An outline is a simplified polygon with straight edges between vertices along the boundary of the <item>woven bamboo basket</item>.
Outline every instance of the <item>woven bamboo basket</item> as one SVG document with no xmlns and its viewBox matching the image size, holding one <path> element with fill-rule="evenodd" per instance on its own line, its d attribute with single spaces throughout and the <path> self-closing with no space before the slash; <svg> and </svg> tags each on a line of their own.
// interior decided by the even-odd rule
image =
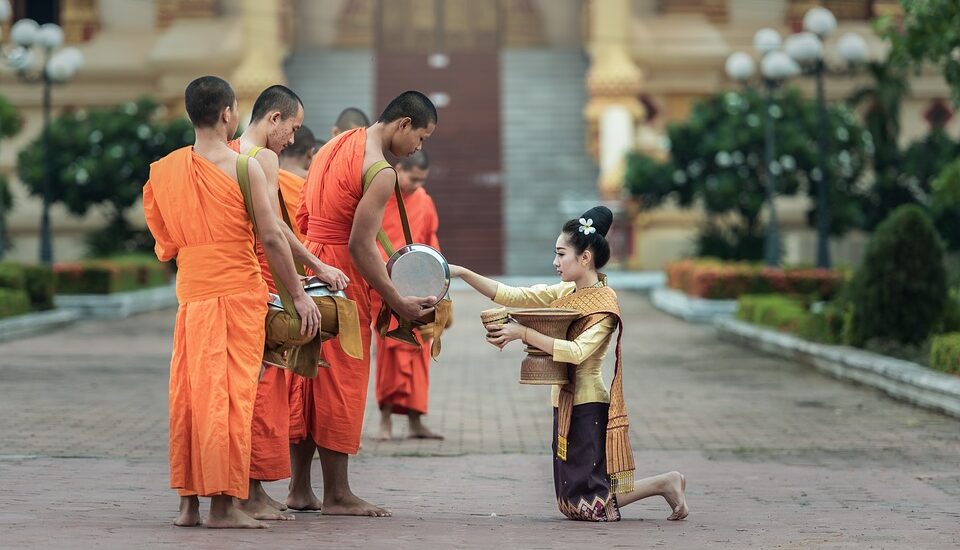
<svg viewBox="0 0 960 550">
<path fill-rule="evenodd" d="M 510 312 L 510 317 L 522 325 L 555 339 L 566 339 L 569 326 L 581 315 L 578 311 L 570 309 L 548 308 L 516 309 Z M 527 354 L 521 365 L 520 384 L 543 385 L 561 385 L 569 382 L 568 364 L 555 362 L 550 354 L 531 346 L 527 346 L 524 350 Z"/>
</svg>

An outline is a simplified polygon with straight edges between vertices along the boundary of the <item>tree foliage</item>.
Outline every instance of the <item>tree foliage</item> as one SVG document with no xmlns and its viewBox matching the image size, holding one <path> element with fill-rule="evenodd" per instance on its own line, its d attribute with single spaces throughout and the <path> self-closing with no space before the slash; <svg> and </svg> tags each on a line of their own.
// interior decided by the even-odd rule
<svg viewBox="0 0 960 550">
<path fill-rule="evenodd" d="M 888 18 L 881 21 L 879 29 L 893 41 L 892 58 L 895 62 L 910 61 L 916 63 L 928 62 L 938 67 L 951 87 L 954 103 L 960 107 L 960 3 L 955 0 L 900 0 L 904 13 L 903 24 L 899 29 L 893 24 L 893 20 Z"/>
<path fill-rule="evenodd" d="M 712 222 L 702 229 L 701 244 L 722 251 L 724 242 L 734 249 L 733 256 L 749 260 L 762 253 L 762 227 L 760 216 L 764 206 L 766 169 L 764 165 L 764 120 L 765 98 L 754 89 L 717 94 L 695 104 L 687 121 L 669 126 L 670 159 L 664 164 L 637 154 L 628 157 L 625 184 L 633 196 L 639 198 L 643 207 L 654 207 L 670 197 L 685 208 L 700 203 L 711 216 L 731 216 L 737 221 L 722 226 Z M 800 192 L 816 194 L 816 184 L 822 176 L 818 165 L 816 105 L 793 88 L 779 92 L 770 111 L 775 121 L 776 155 L 771 167 L 777 179 L 777 194 L 794 195 Z M 840 234 L 863 223 L 858 182 L 873 150 L 873 139 L 857 122 L 851 112 L 843 105 L 828 106 L 828 152 L 827 167 L 831 193 L 832 233 Z M 810 210 L 809 222 L 815 220 L 815 210 Z"/>
<path fill-rule="evenodd" d="M 94 205 L 108 208 L 109 221 L 102 235 L 93 235 L 90 242 L 95 252 L 104 253 L 139 248 L 139 244 L 130 242 L 136 232 L 124 218 L 125 212 L 139 200 L 143 186 L 149 176 L 149 164 L 168 153 L 193 141 L 193 129 L 186 119 L 162 120 L 163 108 L 145 98 L 115 107 L 67 112 L 56 118 L 50 125 L 50 157 L 53 174 L 50 196 L 52 203 L 62 203 L 72 214 L 83 215 Z M 20 152 L 17 171 L 30 193 L 36 196 L 43 196 L 43 138 L 42 134 Z"/>
</svg>

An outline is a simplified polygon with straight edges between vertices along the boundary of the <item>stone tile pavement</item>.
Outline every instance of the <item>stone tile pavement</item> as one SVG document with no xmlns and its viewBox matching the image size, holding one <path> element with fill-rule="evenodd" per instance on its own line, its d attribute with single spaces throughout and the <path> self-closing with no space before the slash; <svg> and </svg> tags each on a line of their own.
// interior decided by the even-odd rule
<svg viewBox="0 0 960 550">
<path fill-rule="evenodd" d="M 166 379 L 173 311 L 166 311 L 113 322 L 88 322 L 48 335 L 0 345 L 0 547 L 179 546 L 220 548 L 225 546 L 409 548 L 487 547 L 504 543 L 517 549 L 599 544 L 606 547 L 953 548 L 960 546 L 960 421 L 896 402 L 875 391 L 826 378 L 806 368 L 717 341 L 710 328 L 689 325 L 654 311 L 642 296 L 624 292 L 626 391 L 639 470 L 648 474 L 679 468 L 688 476 L 691 517 L 683 523 L 665 522 L 666 506 L 654 500 L 625 508 L 625 521 L 615 525 L 587 525 L 561 520 L 553 501 L 548 450 L 551 419 L 547 389 L 516 384 L 522 351 L 517 347 L 500 352 L 484 343 L 477 313 L 489 303 L 471 294 L 455 293 L 456 324 L 445 339 L 443 356 L 434 368 L 429 425 L 447 436 L 444 442 L 364 439 L 364 448 L 352 463 L 353 483 L 360 494 L 394 509 L 392 519 L 337 518 L 308 514 L 264 532 L 227 533 L 170 527 L 177 499 L 166 487 Z M 370 398 L 365 435 L 373 435 L 378 414 Z M 282 482 L 268 489 L 281 497 Z"/>
</svg>

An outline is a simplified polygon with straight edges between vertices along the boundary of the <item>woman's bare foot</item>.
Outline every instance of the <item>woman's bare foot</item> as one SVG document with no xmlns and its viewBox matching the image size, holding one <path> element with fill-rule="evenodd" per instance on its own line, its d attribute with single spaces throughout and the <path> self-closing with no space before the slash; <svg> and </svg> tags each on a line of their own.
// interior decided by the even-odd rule
<svg viewBox="0 0 960 550">
<path fill-rule="evenodd" d="M 179 508 L 179 514 L 175 522 L 175 526 L 186 527 L 194 527 L 202 524 L 199 511 L 199 498 L 196 496 L 189 496 L 185 497 L 180 497 Z"/>
<path fill-rule="evenodd" d="M 239 501 L 238 507 L 241 512 L 254 519 L 258 520 L 281 521 L 294 519 L 293 515 L 279 510 L 273 506 L 266 500 L 262 498 L 258 498 Z"/>
<path fill-rule="evenodd" d="M 409 424 L 409 438 L 414 439 L 432 439 L 441 440 L 445 438 L 441 435 L 432 431 L 424 425 L 421 419 L 422 415 L 417 413 L 408 414 Z"/>
<path fill-rule="evenodd" d="M 371 504 L 350 493 L 346 497 L 336 499 L 332 498 L 323 500 L 323 515 L 345 515 L 358 516 L 381 517 L 388 517 L 392 516 L 392 512 Z"/>
<path fill-rule="evenodd" d="M 673 512 L 667 519 L 672 521 L 683 520 L 688 516 L 689 512 L 685 498 L 685 493 L 686 481 L 684 476 L 678 472 L 674 471 L 667 474 L 668 478 L 667 487 L 663 494 Z"/>
<path fill-rule="evenodd" d="M 210 511 L 205 526 L 208 528 L 221 529 L 226 528 L 249 529 L 259 529 L 268 528 L 267 524 L 251 517 L 242 512 L 237 506 L 234 499 L 228 496 L 217 496 L 212 499 Z"/>
<path fill-rule="evenodd" d="M 308 486 L 304 491 L 295 491 L 291 486 L 291 491 L 286 500 L 286 505 L 288 509 L 309 512 L 320 512 L 322 507 L 320 499 L 316 496 L 311 487 Z"/>
</svg>

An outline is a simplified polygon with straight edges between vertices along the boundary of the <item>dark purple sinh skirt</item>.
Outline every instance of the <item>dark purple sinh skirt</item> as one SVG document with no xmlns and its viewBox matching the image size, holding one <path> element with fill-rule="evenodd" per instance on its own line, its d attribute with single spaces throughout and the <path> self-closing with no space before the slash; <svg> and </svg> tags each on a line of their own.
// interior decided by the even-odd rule
<svg viewBox="0 0 960 550">
<path fill-rule="evenodd" d="M 570 519 L 585 521 L 620 521 L 620 515 L 615 495 L 610 493 L 610 484 L 605 465 L 605 440 L 609 405 L 605 403 L 587 403 L 573 406 L 570 430 L 567 439 L 567 461 L 557 458 L 557 409 L 554 407 L 553 453 L 555 489 L 560 512 Z"/>
</svg>

